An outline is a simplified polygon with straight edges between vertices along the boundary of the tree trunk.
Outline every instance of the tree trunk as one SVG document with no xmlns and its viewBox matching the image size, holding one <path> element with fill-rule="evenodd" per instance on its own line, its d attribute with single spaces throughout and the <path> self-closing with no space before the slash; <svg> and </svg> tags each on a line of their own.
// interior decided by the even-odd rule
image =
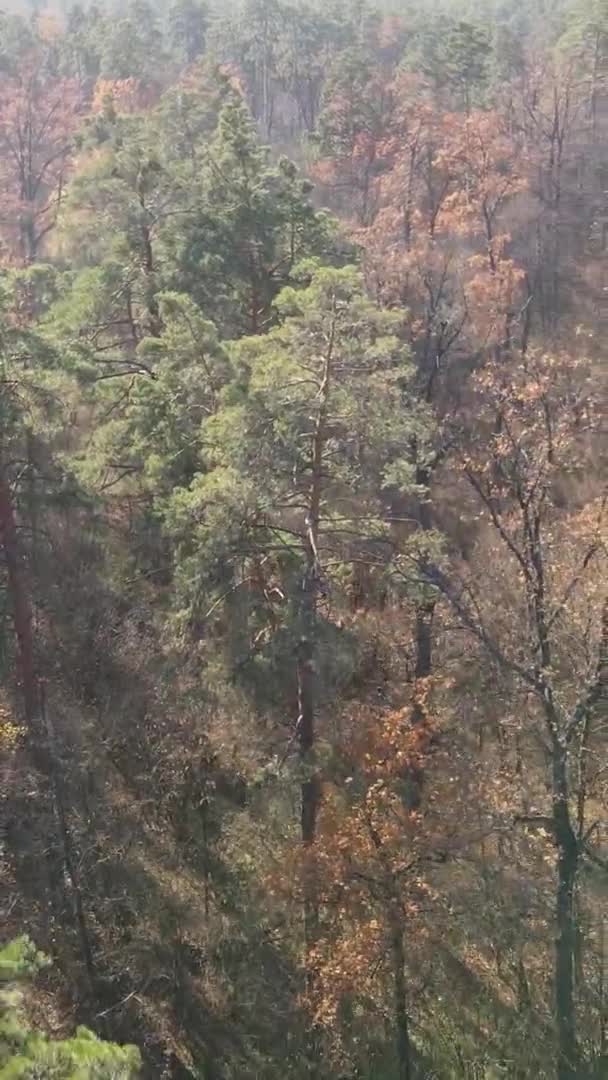
<svg viewBox="0 0 608 1080">
<path fill-rule="evenodd" d="M 17 648 L 17 669 L 27 733 L 28 751 L 32 763 L 52 794 L 65 873 L 70 881 L 75 914 L 83 960 L 91 989 L 94 990 L 94 973 L 92 953 L 71 837 L 68 826 L 62 781 L 55 751 L 52 725 L 48 720 L 42 687 L 36 669 L 34 643 L 32 606 L 20 554 L 13 498 L 6 469 L 0 459 L 0 542 L 7 570 Z M 55 875 L 51 866 L 51 881 Z"/>
<path fill-rule="evenodd" d="M 27 200 L 21 221 L 20 229 L 21 239 L 21 254 L 24 265 L 29 265 L 35 261 L 37 253 L 38 241 L 34 219 L 34 202 Z"/>
<path fill-rule="evenodd" d="M 397 1075 L 400 1080 L 412 1080 L 413 1076 L 411 1056 L 405 975 L 405 955 L 402 920 L 398 912 L 395 912 L 392 919 L 391 936 L 391 949 L 393 968 L 394 990 L 394 1013 L 398 1070 Z"/>
<path fill-rule="evenodd" d="M 555 1001 L 558 1053 L 556 1080 L 576 1080 L 577 1070 L 576 1009 L 575 1004 L 574 979 L 576 952 L 576 938 L 575 892 L 579 858 L 579 851 L 577 839 L 571 825 L 568 806 L 567 751 L 560 743 L 554 749 L 553 776 L 553 819 L 558 856 L 557 861 L 555 973 Z"/>
<path fill-rule="evenodd" d="M 156 279 L 154 255 L 150 227 L 144 223 L 141 230 L 143 255 L 143 268 L 146 280 L 145 293 L 145 301 L 148 314 L 148 331 L 151 337 L 159 337 L 162 332 L 162 323 L 158 301 L 156 297 Z M 143 215 L 147 213 L 144 197 L 140 193 L 140 203 Z"/>
<path fill-rule="evenodd" d="M 576 943 L 576 923 L 574 909 L 574 893 L 577 870 L 577 855 L 571 852 L 568 845 L 559 844 L 558 877 L 556 912 L 557 921 L 556 958 L 556 1004 L 559 1056 L 557 1075 L 558 1080 L 572 1080 L 577 1076 L 576 1027 L 574 992 L 574 970 Z"/>
<path fill-rule="evenodd" d="M 312 769 L 315 736 L 314 723 L 314 655 L 313 644 L 309 636 L 303 636 L 299 642 L 298 655 L 299 744 L 301 761 L 307 769 Z M 313 774 L 303 779 L 301 794 L 301 837 L 304 844 L 310 846 L 315 839 L 318 796 L 318 782 Z"/>
<path fill-rule="evenodd" d="M 94 963 L 87 918 L 84 906 L 76 855 L 68 822 L 63 780 L 57 749 L 54 725 L 48 713 L 44 686 L 40 687 L 40 701 L 42 721 L 46 725 L 49 750 L 49 762 L 51 769 L 51 779 L 58 829 L 62 851 L 65 875 L 70 882 L 74 915 L 78 932 L 82 957 L 92 995 L 95 996 L 96 979 Z"/>
<path fill-rule="evenodd" d="M 298 702 L 299 712 L 297 724 L 300 762 L 303 773 L 301 788 L 301 839 L 303 847 L 308 851 L 314 845 L 321 787 L 315 759 L 315 732 L 317 624 L 317 598 L 321 575 L 318 549 L 323 486 L 323 470 L 335 326 L 335 315 L 331 327 L 318 390 L 318 409 L 314 426 L 310 451 L 311 477 L 303 541 L 304 561 L 300 602 L 300 637 L 297 654 Z M 314 988 L 314 970 L 310 960 L 318 934 L 318 904 L 313 862 L 305 866 L 304 895 L 304 936 L 306 992 L 311 998 Z M 309 1076 L 317 1077 L 320 1056 L 318 1030 L 313 1023 L 308 1033 Z"/>
<path fill-rule="evenodd" d="M 301 786 L 301 838 L 304 846 L 309 847 L 314 843 L 320 790 L 319 781 L 315 766 L 315 672 L 317 597 L 319 574 L 318 551 L 319 520 L 322 479 L 322 467 L 328 375 L 327 365 L 323 381 L 321 403 L 312 446 L 312 476 L 309 508 L 305 528 L 305 556 L 300 613 L 301 635 L 298 645 L 297 667 L 298 687 L 298 729 L 300 760 L 304 773 Z M 316 939 L 317 909 L 314 883 L 307 879 L 304 903 L 304 924 L 305 944 L 307 955 Z M 306 974 L 310 981 L 310 970 Z"/>
<path fill-rule="evenodd" d="M 437 599 L 435 593 L 425 584 L 421 584 L 424 594 L 416 605 L 414 690 L 412 716 L 412 725 L 422 729 L 426 721 L 426 712 L 422 701 L 425 690 L 425 683 L 431 674 L 433 661 L 432 648 L 432 632 L 434 615 Z M 410 809 L 415 810 L 419 808 L 422 800 L 424 781 L 424 770 L 421 765 L 414 763 L 408 767 L 406 779 L 408 783 L 407 804 Z M 422 497 L 418 509 L 418 519 L 422 530 L 428 533 L 432 528 L 432 521 L 429 504 Z M 418 467 L 416 473 L 416 483 L 427 488 L 429 481 L 428 470 Z M 427 564 L 423 562 L 423 575 Z"/>
<path fill-rule="evenodd" d="M 17 649 L 17 671 L 25 721 L 32 752 L 36 756 L 38 764 L 48 771 L 48 757 L 43 751 L 46 741 L 41 726 L 39 694 L 35 670 L 31 604 L 19 549 L 16 521 L 11 489 L 6 467 L 0 458 L 0 542 L 7 571 L 9 593 L 13 612 L 13 620 Z"/>
<path fill-rule="evenodd" d="M 432 670 L 432 625 L 436 601 L 435 591 L 429 592 L 428 586 L 422 585 L 427 593 L 417 605 L 416 616 L 416 654 L 415 677 L 416 681 L 428 678 Z M 433 525 L 430 503 L 423 495 L 419 502 L 417 515 L 421 530 L 426 533 L 432 531 Z M 417 466 L 415 479 L 418 486 L 428 489 L 430 481 L 430 474 L 427 468 Z"/>
<path fill-rule="evenodd" d="M 302 785 L 302 807 L 301 830 L 302 842 L 307 846 L 313 843 L 316 831 L 316 820 L 319 797 L 319 781 L 314 771 L 315 653 L 317 595 L 320 573 L 318 549 L 323 477 L 323 468 L 334 332 L 332 328 L 318 393 L 319 406 L 311 445 L 311 482 L 304 538 L 305 565 L 303 574 L 300 616 L 302 633 L 298 649 L 298 696 L 299 706 L 298 727 L 300 756 L 307 773 Z"/>
</svg>

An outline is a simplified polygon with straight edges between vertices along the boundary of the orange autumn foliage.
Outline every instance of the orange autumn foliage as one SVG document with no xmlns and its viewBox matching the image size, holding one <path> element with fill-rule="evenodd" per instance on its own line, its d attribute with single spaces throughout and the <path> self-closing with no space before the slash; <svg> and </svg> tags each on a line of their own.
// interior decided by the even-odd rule
<svg viewBox="0 0 608 1080">
<path fill-rule="evenodd" d="M 343 778 L 325 782 L 315 843 L 312 847 L 288 850 L 283 877 L 275 886 L 301 902 L 313 884 L 320 910 L 320 930 L 315 944 L 306 952 L 305 965 L 313 973 L 311 1006 L 319 1024 L 334 1024 L 343 995 L 373 993 L 375 980 L 385 972 L 391 921 L 397 909 L 409 927 L 416 920 L 418 943 L 424 941 L 424 930 L 419 918 L 426 905 L 433 900 L 434 890 L 427 879 L 426 865 L 438 840 L 437 827 L 408 805 L 406 788 L 411 770 L 429 765 L 432 759 L 432 738 L 435 725 L 429 702 L 433 680 L 421 680 L 415 692 L 416 713 L 412 704 L 392 709 L 363 706 L 348 710 L 348 740 L 336 748 Z"/>
<path fill-rule="evenodd" d="M 506 203 L 526 190 L 525 164 L 519 144 L 506 132 L 497 112 L 478 110 L 470 114 L 438 113 L 411 76 L 400 76 L 393 86 L 395 105 L 390 135 L 375 150 L 382 165 L 375 180 L 373 204 L 377 209 L 373 220 L 357 234 L 366 251 L 368 279 L 375 292 L 387 303 L 401 303 L 410 310 L 412 345 L 421 339 L 441 358 L 464 334 L 476 349 L 491 347 L 506 340 L 524 275 L 509 254 L 510 237 L 501 223 L 501 213 Z"/>
<path fill-rule="evenodd" d="M 117 114 L 132 114 L 146 109 L 154 104 L 157 96 L 154 90 L 148 87 L 144 87 L 139 79 L 132 77 L 124 79 L 108 79 L 98 78 L 96 82 L 91 107 L 92 113 L 101 113 L 109 103 Z"/>
</svg>

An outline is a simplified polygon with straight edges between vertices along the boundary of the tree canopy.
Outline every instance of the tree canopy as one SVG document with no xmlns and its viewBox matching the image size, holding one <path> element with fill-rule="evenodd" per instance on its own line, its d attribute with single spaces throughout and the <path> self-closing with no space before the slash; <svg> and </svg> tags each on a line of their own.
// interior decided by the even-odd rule
<svg viewBox="0 0 608 1080">
<path fill-rule="evenodd" d="M 216 1080 L 495 1080 L 499 1077 L 598 1080 L 606 1074 L 606 695 L 608 676 L 606 568 L 607 74 L 608 9 L 602 0 L 407 0 L 237 0 L 223 7 L 203 0 L 43 3 L 8 4 L 0 17 L 0 882 L 0 1076 L 66 1080 L 144 1077 Z"/>
</svg>

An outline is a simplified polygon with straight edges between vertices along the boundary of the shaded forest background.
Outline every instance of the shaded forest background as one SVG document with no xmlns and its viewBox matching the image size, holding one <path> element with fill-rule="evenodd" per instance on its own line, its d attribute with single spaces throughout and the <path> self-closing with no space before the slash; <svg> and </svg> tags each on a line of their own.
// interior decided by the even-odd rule
<svg viewBox="0 0 608 1080">
<path fill-rule="evenodd" d="M 250 0 L 221 11 L 198 0 L 45 7 L 32 1 L 0 15 L 0 780 L 3 941 L 27 933 L 53 961 L 27 993 L 30 1021 L 58 1039 L 82 1023 L 104 1039 L 138 1046 L 145 1076 L 220 1080 L 604 1077 L 608 1069 L 607 847 L 606 326 L 608 319 L 608 4 L 603 0 L 489 0 L 370 6 L 357 0 Z M 128 1077 L 137 1057 L 114 1048 L 85 1075 Z M 10 946 L 10 971 L 33 973 L 40 963 Z M 7 1075 L 73 1076 L 49 1067 Z"/>
</svg>

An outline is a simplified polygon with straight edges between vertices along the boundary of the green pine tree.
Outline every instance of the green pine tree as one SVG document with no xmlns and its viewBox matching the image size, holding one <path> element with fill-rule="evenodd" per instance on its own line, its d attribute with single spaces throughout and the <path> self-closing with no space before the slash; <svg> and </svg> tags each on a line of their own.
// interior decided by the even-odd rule
<svg viewBox="0 0 608 1080">
<path fill-rule="evenodd" d="M 175 286 L 192 296 L 204 312 L 211 312 L 222 333 L 229 337 L 264 331 L 272 320 L 272 302 L 281 288 L 289 282 L 293 269 L 301 258 L 324 253 L 326 258 L 339 254 L 331 223 L 327 216 L 315 210 L 310 199 L 311 185 L 300 176 L 294 165 L 282 158 L 277 165 L 271 164 L 268 150 L 259 144 L 252 118 L 240 99 L 233 98 L 224 105 L 197 192 L 193 193 L 197 208 L 192 215 L 175 223 L 175 229 L 165 234 L 176 264 Z"/>
<path fill-rule="evenodd" d="M 133 1046 L 121 1046 L 103 1041 L 85 1027 L 78 1027 L 74 1035 L 65 1039 L 52 1039 L 45 1033 L 32 1028 L 28 1022 L 24 996 L 20 989 L 21 984 L 35 975 L 48 964 L 47 958 L 39 952 L 27 936 L 21 936 L 0 949 L 0 1080 L 129 1080 L 137 1075 L 141 1063 L 138 1050 Z"/>
</svg>

